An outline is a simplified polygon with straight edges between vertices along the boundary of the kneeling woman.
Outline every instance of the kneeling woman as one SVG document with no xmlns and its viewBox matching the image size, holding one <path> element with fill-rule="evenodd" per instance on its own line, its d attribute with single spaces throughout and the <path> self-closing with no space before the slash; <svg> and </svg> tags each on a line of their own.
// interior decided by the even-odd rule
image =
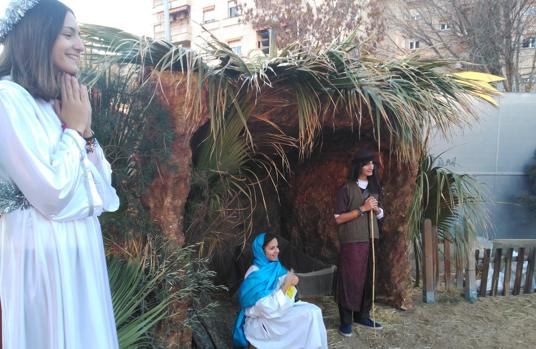
<svg viewBox="0 0 536 349">
<path fill-rule="evenodd" d="M 287 272 L 278 259 L 279 250 L 277 240 L 274 235 L 262 233 L 256 237 L 253 243 L 254 262 L 245 274 L 245 278 L 239 290 L 239 297 L 241 308 L 236 320 L 233 336 L 233 343 L 235 347 L 247 347 L 249 343 L 259 349 L 322 349 L 327 348 L 327 337 L 321 311 L 317 306 L 309 303 L 295 300 L 294 286 L 298 284 L 298 277 L 292 272 Z"/>
</svg>

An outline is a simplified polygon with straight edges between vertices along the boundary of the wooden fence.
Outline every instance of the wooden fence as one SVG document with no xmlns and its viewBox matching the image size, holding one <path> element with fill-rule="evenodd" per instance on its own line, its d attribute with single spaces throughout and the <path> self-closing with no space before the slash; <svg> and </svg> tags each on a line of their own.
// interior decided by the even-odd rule
<svg viewBox="0 0 536 349">
<path fill-rule="evenodd" d="M 423 298 L 426 303 L 434 303 L 436 292 L 442 281 L 446 291 L 455 288 L 464 291 L 465 298 L 472 302 L 478 297 L 505 295 L 506 296 L 534 292 L 533 278 L 535 274 L 536 252 L 536 240 L 494 240 L 492 249 L 480 249 L 472 245 L 468 246 L 470 258 L 459 256 L 455 254 L 450 241 L 439 239 L 436 228 L 432 226 L 430 220 L 426 220 L 423 227 Z M 480 285 L 477 289 L 477 280 L 480 280 Z M 491 279 L 491 287 L 487 286 Z"/>
<path fill-rule="evenodd" d="M 480 257 L 481 251 L 475 250 L 475 259 L 480 262 L 477 268 L 481 275 L 481 285 L 487 286 L 491 267 L 493 270 L 491 278 L 491 288 L 488 292 L 488 287 L 480 287 L 479 296 L 484 297 L 488 295 L 494 296 L 501 295 L 507 296 L 511 294 L 516 295 L 523 293 L 534 293 L 533 281 L 536 258 L 536 242 L 533 240 L 495 240 L 493 249 L 483 249 L 483 257 Z M 500 273 L 503 273 L 502 282 L 500 283 Z M 502 292 L 499 292 L 499 287 L 502 283 Z M 513 286 L 511 291 L 511 280 L 513 280 Z M 511 274 L 514 269 L 514 275 Z"/>
</svg>

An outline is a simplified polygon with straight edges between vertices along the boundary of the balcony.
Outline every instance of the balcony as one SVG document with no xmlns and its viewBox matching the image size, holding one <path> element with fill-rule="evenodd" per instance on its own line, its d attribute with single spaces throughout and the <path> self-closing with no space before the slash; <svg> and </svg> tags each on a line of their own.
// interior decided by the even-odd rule
<svg viewBox="0 0 536 349">
<path fill-rule="evenodd" d="M 192 28 L 191 24 L 187 22 L 177 23 L 172 22 L 170 26 L 171 36 L 171 41 L 174 43 L 190 42 L 192 39 Z M 155 39 L 164 39 L 164 34 L 163 25 L 159 24 L 154 26 L 154 35 Z"/>
<path fill-rule="evenodd" d="M 170 1 L 169 17 L 172 39 L 174 42 L 186 40 L 190 40 L 191 35 L 190 14 L 191 9 L 188 1 Z M 155 22 L 154 27 L 154 37 L 157 39 L 163 39 L 164 37 L 163 29 L 164 17 L 163 8 L 160 0 L 160 6 L 153 9 Z M 180 37 L 180 40 L 175 39 L 175 36 Z"/>
<path fill-rule="evenodd" d="M 169 1 L 170 15 L 173 13 L 187 11 L 189 17 L 190 13 L 190 9 L 192 1 L 193 0 L 175 0 L 173 1 Z M 153 14 L 157 15 L 161 13 L 163 14 L 163 7 L 162 0 L 154 0 L 153 3 Z"/>
</svg>

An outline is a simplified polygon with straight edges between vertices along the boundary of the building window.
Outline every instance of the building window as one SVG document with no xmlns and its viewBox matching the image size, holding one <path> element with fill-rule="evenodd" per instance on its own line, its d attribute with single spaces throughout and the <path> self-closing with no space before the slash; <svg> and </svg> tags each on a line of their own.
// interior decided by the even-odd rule
<svg viewBox="0 0 536 349">
<path fill-rule="evenodd" d="M 442 23 L 439 25 L 439 29 L 442 31 L 445 31 L 450 30 L 450 27 L 448 23 Z"/>
<path fill-rule="evenodd" d="M 409 49 L 411 50 L 415 50 L 419 48 L 420 44 L 421 43 L 417 40 L 412 40 L 410 41 L 409 42 Z"/>
<path fill-rule="evenodd" d="M 238 7 L 237 2 L 236 0 L 230 0 L 232 1 L 228 1 L 228 17 L 231 18 L 238 17 L 239 15 L 239 11 Z"/>
<path fill-rule="evenodd" d="M 171 22 L 176 22 L 189 17 L 190 15 L 190 6 L 188 5 L 184 5 L 174 8 L 170 9 L 169 14 L 170 12 L 170 18 Z"/>
<path fill-rule="evenodd" d="M 215 10 L 215 5 L 203 8 L 203 23 L 209 23 L 214 22 L 216 21 Z"/>
<path fill-rule="evenodd" d="M 525 38 L 522 43 L 522 47 L 525 48 L 536 48 L 536 37 L 528 37 L 530 38 Z"/>
<path fill-rule="evenodd" d="M 241 40 L 232 40 L 227 42 L 229 46 L 235 54 L 240 55 L 241 55 Z"/>
<path fill-rule="evenodd" d="M 261 31 L 257 31 L 257 48 L 261 50 L 262 50 L 263 53 L 268 54 L 269 54 L 269 39 L 270 35 L 269 33 L 269 29 L 266 29 Z"/>
<path fill-rule="evenodd" d="M 409 16 L 410 20 L 417 21 L 421 19 L 422 18 L 421 13 L 416 10 L 413 9 L 409 11 Z"/>
</svg>

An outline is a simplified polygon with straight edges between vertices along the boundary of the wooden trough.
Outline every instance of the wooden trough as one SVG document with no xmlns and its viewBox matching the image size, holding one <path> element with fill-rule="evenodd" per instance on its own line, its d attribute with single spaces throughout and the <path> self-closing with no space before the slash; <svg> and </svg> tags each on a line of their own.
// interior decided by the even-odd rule
<svg viewBox="0 0 536 349">
<path fill-rule="evenodd" d="M 299 293 L 300 297 L 319 296 L 333 295 L 336 266 L 331 266 L 323 269 L 307 273 L 296 273 L 300 280 L 298 285 Z"/>
</svg>

